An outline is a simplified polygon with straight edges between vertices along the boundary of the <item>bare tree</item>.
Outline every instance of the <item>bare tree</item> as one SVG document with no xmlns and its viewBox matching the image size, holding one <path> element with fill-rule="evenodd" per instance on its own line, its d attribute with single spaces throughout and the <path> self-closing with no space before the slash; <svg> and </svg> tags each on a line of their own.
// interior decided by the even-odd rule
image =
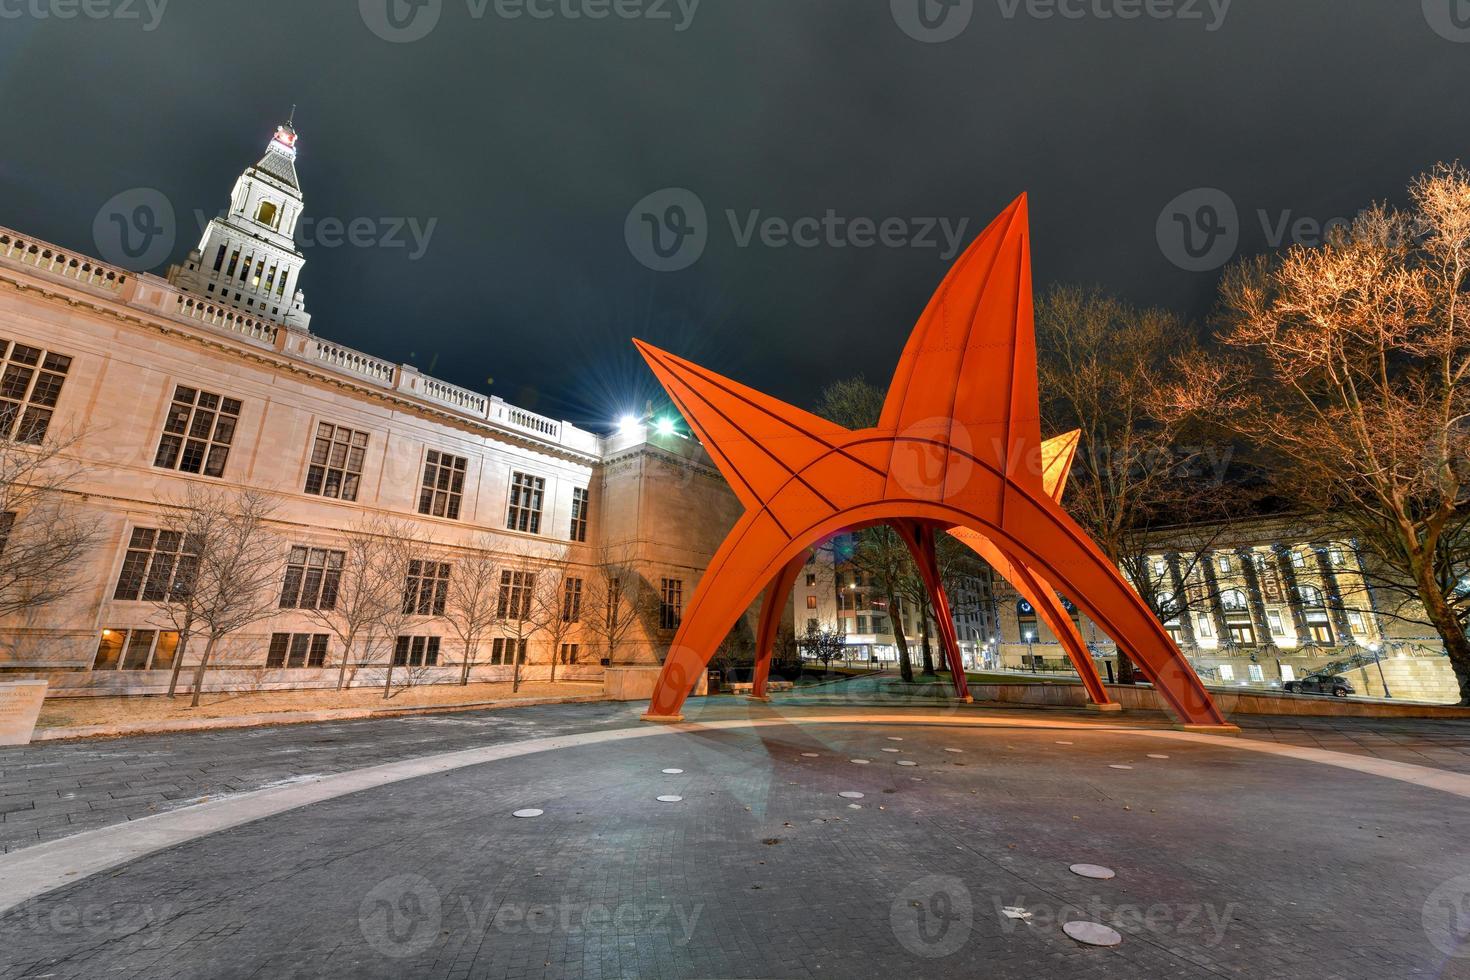
<svg viewBox="0 0 1470 980">
<path fill-rule="evenodd" d="M 1439 166 L 1411 183 L 1409 212 L 1374 205 L 1315 249 L 1301 246 L 1233 266 L 1222 281 L 1224 355 L 1192 358 L 1186 383 L 1176 389 L 1182 405 L 1209 408 L 1217 422 L 1271 454 L 1281 492 L 1360 543 L 1406 595 L 1412 595 L 1441 639 L 1460 683 L 1461 703 L 1470 705 L 1470 592 L 1463 583 L 1470 568 L 1470 425 L 1470 302 L 1465 295 L 1470 266 L 1470 171 L 1457 164 Z"/>
<path fill-rule="evenodd" d="M 597 562 L 589 569 L 584 588 L 584 610 L 583 625 L 588 632 L 599 639 L 606 649 L 609 662 L 616 665 L 618 650 L 627 638 L 630 630 L 641 620 L 650 604 L 651 592 L 645 585 L 632 560 L 633 549 L 631 545 L 605 545 L 600 550 Z"/>
<path fill-rule="evenodd" d="M 1173 312 L 1138 308 L 1099 292 L 1058 285 L 1037 303 L 1036 320 L 1042 411 L 1051 432 L 1081 430 L 1080 444 L 1063 503 L 1109 558 L 1121 570 L 1161 622 L 1171 622 L 1186 611 L 1190 596 L 1201 601 L 1202 575 L 1191 593 L 1176 587 L 1172 568 L 1161 575 L 1155 561 L 1161 529 L 1190 525 L 1209 529 L 1209 534 L 1172 535 L 1186 581 L 1209 555 L 1239 498 L 1223 477 L 1233 455 L 1229 445 L 1210 444 L 1195 427 L 1194 415 L 1179 410 L 1169 395 L 1179 379 L 1179 364 L 1198 349 L 1194 329 Z M 1133 682 L 1133 663 L 1119 651 L 1119 681 Z"/>
<path fill-rule="evenodd" d="M 176 654 L 170 693 L 174 692 L 183 657 L 185 635 L 202 634 L 207 642 L 195 668 L 191 706 L 198 707 L 208 666 L 220 639 L 276 613 L 276 590 L 284 564 L 281 543 L 267 525 L 275 506 L 266 494 L 253 490 L 230 492 L 193 486 L 181 506 L 163 521 L 165 533 L 178 534 L 183 545 L 165 601 L 157 603 L 158 612 L 180 632 L 180 647 Z"/>
<path fill-rule="evenodd" d="M 46 436 L 22 421 L 17 438 L 0 437 L 0 618 L 39 609 L 74 594 L 80 585 L 79 566 L 98 541 L 97 532 L 67 500 L 78 470 L 63 455 L 77 442 L 77 436 Z M 6 417 L 0 413 L 0 432 L 9 428 Z"/>
<path fill-rule="evenodd" d="M 556 578 L 554 572 L 547 569 L 543 559 L 530 547 L 523 546 L 506 552 L 501 563 L 499 588 L 497 596 L 495 621 L 497 629 L 508 648 L 512 667 L 512 691 L 518 693 L 522 680 L 522 667 L 527 659 L 530 640 L 547 627 L 554 605 L 537 601 L 538 589 L 543 588 L 538 582 L 542 577 Z"/>
<path fill-rule="evenodd" d="M 586 583 L 583 574 L 573 574 L 563 556 L 545 565 L 537 575 L 537 584 L 531 600 L 536 607 L 536 618 L 549 643 L 550 651 L 550 680 L 554 683 L 563 648 L 572 636 L 581 632 Z"/>
<path fill-rule="evenodd" d="M 457 557 L 450 578 L 445 618 L 460 641 L 463 649 L 460 683 L 467 687 L 480 643 L 498 620 L 501 569 L 493 551 L 494 543 L 489 537 L 482 537 L 472 546 L 472 550 Z"/>
<path fill-rule="evenodd" d="M 412 686 L 432 658 L 427 637 L 420 643 L 409 634 L 415 622 L 444 616 L 448 608 L 448 589 L 453 576 L 452 564 L 438 556 L 430 554 L 411 537 L 411 527 L 400 525 L 382 540 L 382 571 L 391 592 L 393 583 L 397 583 L 398 602 L 388 602 L 377 622 L 375 632 L 384 652 L 385 668 L 383 695 L 385 700 L 392 696 L 394 672 L 399 665 L 406 668 L 407 686 Z"/>
<path fill-rule="evenodd" d="M 402 563 L 394 559 L 409 536 L 409 530 L 403 522 L 380 517 L 366 517 L 347 529 L 340 552 L 340 560 L 330 557 L 320 601 L 302 611 L 311 621 L 332 633 L 342 648 L 336 687 L 340 692 L 347 683 L 349 670 L 372 646 L 376 629 L 381 620 L 402 602 L 404 582 L 392 578 L 392 571 Z"/>
</svg>

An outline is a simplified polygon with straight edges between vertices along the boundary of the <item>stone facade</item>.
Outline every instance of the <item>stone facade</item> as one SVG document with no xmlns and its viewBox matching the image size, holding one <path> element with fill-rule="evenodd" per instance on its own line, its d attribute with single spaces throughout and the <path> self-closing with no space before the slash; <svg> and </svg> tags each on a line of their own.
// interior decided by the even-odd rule
<svg viewBox="0 0 1470 980">
<path fill-rule="evenodd" d="M 411 523 L 413 539 L 448 563 L 473 548 L 532 555 L 562 575 L 587 574 L 613 548 L 662 599 L 687 602 L 716 547 L 739 514 L 739 506 L 698 444 L 679 434 L 635 424 L 607 437 L 550 419 L 334 343 L 306 330 L 304 310 L 290 304 L 263 312 L 198 293 L 200 251 L 169 280 L 131 273 L 0 227 L 0 370 L 8 354 L 22 379 L 36 374 L 22 362 L 39 360 L 61 368 L 49 432 L 76 438 L 64 454 L 80 471 L 68 491 L 100 539 L 79 575 L 82 590 L 62 601 L 0 623 L 0 678 L 44 678 L 61 694 L 158 691 L 168 675 L 150 666 L 167 660 L 169 639 L 155 603 L 127 597 L 121 584 L 130 551 L 145 551 L 165 512 L 183 502 L 191 485 L 262 490 L 273 500 L 272 529 L 284 547 L 330 550 L 346 528 L 375 513 Z M 335 679 L 335 640 L 329 640 L 323 667 L 269 668 L 268 654 L 276 634 L 323 634 L 303 614 L 286 611 L 227 638 L 216 653 L 209 687 L 314 687 Z M 659 663 L 672 634 L 667 617 L 644 617 L 618 651 L 618 662 Z M 509 505 L 517 475 L 535 482 L 540 499 L 534 531 L 510 530 Z M 414 624 L 413 634 L 440 637 L 439 674 L 455 675 L 464 654 L 444 622 L 430 617 Z M 449 459 L 463 483 L 451 506 L 421 496 L 427 473 Z M 605 655 L 590 634 L 573 633 L 580 653 L 558 676 L 597 677 Z M 325 478 L 313 459 L 324 438 L 357 463 Z M 553 652 L 533 635 L 527 657 L 527 675 L 544 677 Z M 255 214 L 262 213 L 253 185 L 267 183 L 252 167 L 241 180 Z M 478 666 L 475 679 L 502 679 L 510 666 Z M 355 486 L 355 499 L 343 499 L 343 479 Z M 295 266 L 286 296 L 297 296 Z M 226 231 L 212 226 L 206 245 Z M 26 400 L 28 382 L 12 386 Z"/>
</svg>

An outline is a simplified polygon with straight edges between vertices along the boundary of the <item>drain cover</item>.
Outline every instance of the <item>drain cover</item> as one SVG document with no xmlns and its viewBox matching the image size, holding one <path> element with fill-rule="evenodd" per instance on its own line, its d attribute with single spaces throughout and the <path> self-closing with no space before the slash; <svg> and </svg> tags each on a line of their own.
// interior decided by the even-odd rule
<svg viewBox="0 0 1470 980">
<path fill-rule="evenodd" d="M 1073 864 L 1069 869 L 1076 875 L 1091 879 L 1108 880 L 1115 877 L 1115 872 L 1111 869 L 1096 864 Z"/>
<path fill-rule="evenodd" d="M 1111 947 L 1120 945 L 1122 941 L 1121 935 L 1113 929 L 1098 923 L 1082 921 L 1070 921 L 1064 924 L 1063 929 L 1066 934 L 1078 942 L 1089 945 Z"/>
</svg>

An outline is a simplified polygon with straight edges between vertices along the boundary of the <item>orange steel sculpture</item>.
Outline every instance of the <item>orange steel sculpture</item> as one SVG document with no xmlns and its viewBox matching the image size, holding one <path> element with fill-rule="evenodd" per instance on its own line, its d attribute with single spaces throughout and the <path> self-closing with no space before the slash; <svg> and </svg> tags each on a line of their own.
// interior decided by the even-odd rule
<svg viewBox="0 0 1470 980">
<path fill-rule="evenodd" d="M 1229 727 L 1173 641 L 1119 573 L 1047 490 L 1046 470 L 1064 454 L 1041 440 L 1026 198 L 1023 194 L 995 220 L 957 261 L 920 319 L 904 351 L 877 426 L 853 432 L 639 341 L 633 341 L 746 508 L 697 587 L 661 671 L 645 721 L 678 722 L 683 701 L 729 631 L 765 588 L 782 600 L 810 549 L 835 533 L 880 524 L 893 525 L 906 540 L 930 589 L 958 693 L 966 696 L 964 674 L 934 556 L 934 534 L 956 528 L 995 548 L 1003 560 L 996 570 L 1036 597 L 1047 618 L 1070 619 L 1047 599 L 1063 592 L 1131 656 L 1181 721 L 1192 727 Z M 780 604 L 771 602 L 757 630 L 758 643 L 774 636 Z"/>
</svg>

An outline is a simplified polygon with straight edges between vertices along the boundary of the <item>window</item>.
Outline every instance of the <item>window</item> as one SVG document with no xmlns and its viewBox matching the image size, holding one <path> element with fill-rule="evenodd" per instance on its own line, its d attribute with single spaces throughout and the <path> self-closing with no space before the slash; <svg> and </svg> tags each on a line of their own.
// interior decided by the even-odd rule
<svg viewBox="0 0 1470 980">
<path fill-rule="evenodd" d="M 1232 623 L 1228 625 L 1230 637 L 1237 646 L 1246 647 L 1255 647 L 1255 636 L 1253 627 L 1247 623 Z"/>
<path fill-rule="evenodd" d="M 1361 613 L 1353 611 L 1349 611 L 1347 615 L 1351 631 L 1354 635 L 1362 635 L 1366 633 L 1365 623 Z M 3 544 L 3 538 L 0 538 L 0 544 Z"/>
<path fill-rule="evenodd" d="M 356 502 L 369 434 L 326 423 L 319 423 L 314 443 L 304 493 Z"/>
<path fill-rule="evenodd" d="M 263 201 L 260 205 L 256 217 L 256 221 L 261 224 L 273 228 L 277 228 L 277 223 L 278 209 L 276 204 L 268 201 Z"/>
<path fill-rule="evenodd" d="M 870 624 L 869 623 L 869 617 L 865 615 L 858 615 L 857 620 L 856 633 L 865 634 L 869 633 Z"/>
<path fill-rule="evenodd" d="M 522 473 L 514 473 L 507 522 L 507 529 L 533 534 L 538 534 L 540 530 L 540 519 L 543 502 L 545 481 L 541 478 Z"/>
<path fill-rule="evenodd" d="M 805 579 L 807 588 L 811 588 L 816 586 L 816 574 L 807 573 Z"/>
<path fill-rule="evenodd" d="M 1273 636 L 1285 636 L 1284 626 L 1281 614 L 1275 611 L 1268 611 L 1267 618 L 1270 630 Z"/>
<path fill-rule="evenodd" d="M 517 572 L 506 570 L 502 572 L 497 611 L 497 617 L 504 621 L 524 621 L 529 618 L 531 598 L 535 585 L 536 574 L 531 572 Z"/>
<path fill-rule="evenodd" d="M 1300 599 L 1303 605 L 1310 608 L 1319 608 L 1324 606 L 1323 593 L 1313 585 L 1300 585 L 1298 588 Z"/>
<path fill-rule="evenodd" d="M 1220 679 L 1228 681 L 1234 680 L 1234 669 L 1232 665 L 1228 664 L 1220 664 L 1218 668 Z"/>
<path fill-rule="evenodd" d="M 819 630 L 819 623 L 817 619 L 809 618 L 807 621 L 807 632 L 813 632 Z"/>
<path fill-rule="evenodd" d="M 170 597 L 179 596 L 188 590 L 197 562 L 197 550 L 180 532 L 136 527 L 132 532 L 113 598 L 120 601 L 165 601 Z"/>
<path fill-rule="evenodd" d="M 0 555 L 3 555 L 7 541 L 14 526 L 16 516 L 16 512 L 0 512 Z"/>
<path fill-rule="evenodd" d="M 1230 556 L 1226 554 L 1220 554 L 1217 559 L 1217 563 L 1219 572 L 1228 574 L 1232 572 L 1232 561 Z"/>
<path fill-rule="evenodd" d="M 661 584 L 659 621 L 661 630 L 673 630 L 679 627 L 682 616 L 682 580 L 663 578 Z"/>
<path fill-rule="evenodd" d="M 817 597 L 814 595 L 810 595 L 806 597 L 806 609 L 813 610 L 817 609 Z"/>
<path fill-rule="evenodd" d="M 1168 570 L 1166 561 L 1161 559 L 1156 559 L 1153 564 L 1154 573 L 1155 577 L 1162 580 L 1167 573 Z"/>
<path fill-rule="evenodd" d="M 0 338 L 0 440 L 13 439 L 21 443 L 40 444 L 44 439 L 71 362 L 71 358 Z"/>
<path fill-rule="evenodd" d="M 273 633 L 271 640 L 266 664 L 267 668 L 299 669 L 304 668 L 320 668 L 325 665 L 329 636 L 325 634 L 301 634 Z"/>
<path fill-rule="evenodd" d="M 569 577 L 565 580 L 562 613 L 562 621 L 569 623 L 575 623 L 580 622 L 583 591 L 584 584 L 583 579 L 575 577 Z"/>
<path fill-rule="evenodd" d="M 491 665 L 510 665 L 517 661 L 522 664 L 526 664 L 527 656 L 527 639 L 495 638 L 492 643 Z"/>
<path fill-rule="evenodd" d="M 580 645 L 576 643 L 565 643 L 561 645 L 560 654 L 560 663 L 566 665 L 573 665 L 578 664 Z"/>
<path fill-rule="evenodd" d="M 1237 589 L 1225 590 L 1221 595 L 1221 605 L 1227 611 L 1245 611 L 1247 607 L 1247 601 L 1244 591 Z"/>
<path fill-rule="evenodd" d="M 437 666 L 440 652 L 440 636 L 399 636 L 396 640 L 394 654 L 394 666 L 413 667 L 430 667 Z"/>
<path fill-rule="evenodd" d="M 1264 682 L 1264 671 L 1262 665 L 1253 663 L 1248 665 L 1248 675 L 1251 682 L 1259 683 Z"/>
<path fill-rule="evenodd" d="M 177 386 L 155 457 L 154 466 L 213 477 L 222 477 L 241 409 L 241 401 L 182 386 Z"/>
<path fill-rule="evenodd" d="M 179 640 L 178 632 L 144 629 L 122 629 L 111 628 L 102 630 L 100 641 L 94 661 L 93 670 L 163 670 L 172 668 Z"/>
<path fill-rule="evenodd" d="M 410 615 L 429 616 L 442 616 L 445 611 L 451 567 L 448 563 L 430 561 L 410 560 L 404 591 L 403 612 Z"/>
<path fill-rule="evenodd" d="M 1338 548 L 1334 548 L 1329 551 L 1329 556 L 1330 564 L 1335 567 L 1342 567 L 1345 563 L 1345 559 L 1344 552 Z"/>
<path fill-rule="evenodd" d="M 606 625 L 609 630 L 616 630 L 620 621 L 623 590 L 622 585 L 622 579 L 612 578 L 607 581 L 607 607 L 605 611 L 605 617 Z"/>
<path fill-rule="evenodd" d="M 1197 632 L 1200 637 L 1213 637 L 1213 632 L 1209 617 L 1201 614 L 1197 619 Z"/>
<path fill-rule="evenodd" d="M 279 608 L 285 609 L 332 610 L 335 606 L 346 552 L 294 546 L 289 553 Z"/>
<path fill-rule="evenodd" d="M 574 488 L 570 536 L 570 540 L 577 542 L 583 542 L 587 541 L 588 511 L 590 501 L 589 490 L 582 488 Z"/>
<path fill-rule="evenodd" d="M 1296 568 L 1305 568 L 1305 556 L 1300 551 L 1291 551 L 1291 564 Z"/>
<path fill-rule="evenodd" d="M 418 510 L 422 514 L 457 520 L 460 514 L 467 463 L 464 458 L 431 450 L 427 453 Z"/>
</svg>

